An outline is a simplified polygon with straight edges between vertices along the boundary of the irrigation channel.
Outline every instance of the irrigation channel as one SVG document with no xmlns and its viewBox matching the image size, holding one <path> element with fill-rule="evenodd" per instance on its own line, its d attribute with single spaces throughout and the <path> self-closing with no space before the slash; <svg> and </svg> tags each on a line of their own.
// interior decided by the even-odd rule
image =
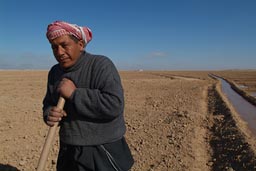
<svg viewBox="0 0 256 171">
<path fill-rule="evenodd" d="M 236 111 L 244 121 L 248 123 L 248 127 L 256 137 L 256 106 L 255 106 L 250 103 L 240 95 L 232 89 L 230 84 L 226 81 L 223 78 L 212 75 L 214 77 L 221 81 L 221 85 L 222 91 L 231 103 Z"/>
</svg>

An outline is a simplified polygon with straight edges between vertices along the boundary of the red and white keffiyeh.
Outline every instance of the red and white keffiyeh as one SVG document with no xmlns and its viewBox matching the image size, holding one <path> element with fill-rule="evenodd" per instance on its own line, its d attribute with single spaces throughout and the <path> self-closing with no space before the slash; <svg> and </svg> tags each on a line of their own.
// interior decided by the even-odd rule
<svg viewBox="0 0 256 171">
<path fill-rule="evenodd" d="M 87 44 L 91 41 L 92 37 L 92 33 L 90 29 L 87 27 L 82 27 L 75 24 L 71 24 L 63 21 L 56 21 L 48 25 L 47 31 L 46 35 L 49 41 L 50 41 L 58 37 L 65 35 L 72 35 L 78 39 L 79 40 L 84 40 L 85 44 Z"/>
</svg>

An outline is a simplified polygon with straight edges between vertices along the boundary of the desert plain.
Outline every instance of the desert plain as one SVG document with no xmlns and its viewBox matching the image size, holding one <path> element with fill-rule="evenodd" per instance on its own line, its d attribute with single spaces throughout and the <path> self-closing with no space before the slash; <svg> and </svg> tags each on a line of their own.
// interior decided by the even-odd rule
<svg viewBox="0 0 256 171">
<path fill-rule="evenodd" d="M 255 135 L 253 135 L 222 93 L 219 82 L 208 76 L 210 71 L 120 71 L 125 97 L 125 116 L 127 131 L 125 136 L 133 154 L 135 161 L 132 171 L 247 171 L 256 171 L 256 144 Z M 0 171 L 32 171 L 36 168 L 49 127 L 44 124 L 42 117 L 42 100 L 46 91 L 47 77 L 48 71 L 0 71 Z M 251 93 L 255 92 L 256 82 L 256 70 L 252 71 L 232 71 L 212 72 L 240 84 L 246 84 L 246 92 Z M 49 155 L 45 171 L 54 171 L 56 166 L 56 160 L 58 152 L 58 133 Z"/>
</svg>

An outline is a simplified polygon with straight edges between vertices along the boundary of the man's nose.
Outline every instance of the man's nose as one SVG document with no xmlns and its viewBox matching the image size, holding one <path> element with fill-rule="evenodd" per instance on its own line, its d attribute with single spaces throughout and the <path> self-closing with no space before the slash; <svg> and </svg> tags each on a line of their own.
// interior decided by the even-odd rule
<svg viewBox="0 0 256 171">
<path fill-rule="evenodd" d="M 63 47 L 59 46 L 57 47 L 55 52 L 57 56 L 62 56 L 63 55 L 65 51 Z"/>
</svg>

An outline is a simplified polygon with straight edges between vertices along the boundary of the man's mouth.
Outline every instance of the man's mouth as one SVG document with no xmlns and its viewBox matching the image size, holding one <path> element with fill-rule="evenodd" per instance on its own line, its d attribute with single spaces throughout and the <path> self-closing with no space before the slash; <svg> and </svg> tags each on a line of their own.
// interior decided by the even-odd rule
<svg viewBox="0 0 256 171">
<path fill-rule="evenodd" d="M 68 61 L 70 59 L 67 57 L 63 57 L 59 59 L 59 62 L 64 63 Z"/>
</svg>

